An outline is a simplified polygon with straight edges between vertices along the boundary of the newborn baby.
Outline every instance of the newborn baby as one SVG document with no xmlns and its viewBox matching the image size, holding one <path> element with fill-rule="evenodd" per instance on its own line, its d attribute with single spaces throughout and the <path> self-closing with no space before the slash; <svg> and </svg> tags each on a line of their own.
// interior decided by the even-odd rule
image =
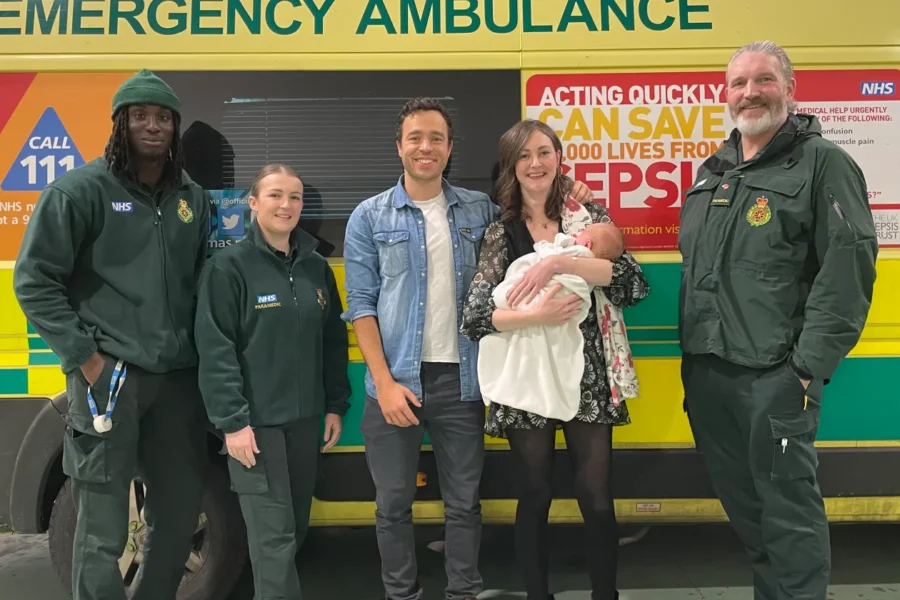
<svg viewBox="0 0 900 600">
<path fill-rule="evenodd" d="M 624 246 L 622 237 L 618 229 L 613 225 L 609 223 L 593 223 L 585 228 L 575 236 L 575 243 L 590 249 L 594 257 L 610 260 L 616 260 L 624 251 Z"/>
<path fill-rule="evenodd" d="M 591 308 L 593 287 L 580 276 L 569 274 L 555 274 L 532 301 L 518 305 L 514 310 L 529 310 L 540 302 L 554 285 L 563 284 L 559 296 L 575 292 L 582 300 L 577 314 L 565 324 L 553 326 L 531 326 L 487 335 L 479 343 L 478 373 L 484 404 L 489 405 L 493 397 L 505 405 L 566 422 L 574 417 L 578 409 L 581 394 L 580 385 L 584 369 L 583 336 L 579 327 Z M 595 223 L 586 227 L 575 236 L 558 233 L 552 243 L 543 241 L 534 244 L 535 252 L 522 256 L 510 265 L 503 280 L 494 290 L 492 296 L 497 309 L 510 309 L 506 294 L 530 269 L 545 257 L 556 255 L 614 260 L 624 252 L 622 237 L 613 224 Z"/>
</svg>

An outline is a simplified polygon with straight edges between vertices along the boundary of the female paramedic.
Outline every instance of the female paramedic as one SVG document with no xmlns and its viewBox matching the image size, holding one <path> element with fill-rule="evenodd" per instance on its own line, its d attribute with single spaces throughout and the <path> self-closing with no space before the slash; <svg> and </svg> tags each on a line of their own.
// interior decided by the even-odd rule
<svg viewBox="0 0 900 600">
<path fill-rule="evenodd" d="M 255 600 L 302 597 L 294 559 L 306 532 L 316 476 L 321 415 L 325 413 L 324 451 L 336 444 L 350 393 L 348 375 L 348 332 L 341 318 L 342 304 L 332 270 L 324 258 L 315 253 L 317 241 L 297 226 L 303 205 L 303 184 L 294 169 L 280 164 L 264 166 L 251 185 L 249 203 L 257 216 L 245 240 L 218 251 L 205 265 L 200 281 L 195 337 L 198 348 L 200 388 L 211 423 L 225 434 L 232 489 L 237 493 L 246 524 L 255 588 Z"/>
</svg>

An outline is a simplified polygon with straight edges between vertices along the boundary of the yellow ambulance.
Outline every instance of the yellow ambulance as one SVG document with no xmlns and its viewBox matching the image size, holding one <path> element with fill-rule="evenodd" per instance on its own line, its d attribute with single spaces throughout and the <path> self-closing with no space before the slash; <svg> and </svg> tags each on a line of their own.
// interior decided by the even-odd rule
<svg viewBox="0 0 900 600">
<path fill-rule="evenodd" d="M 649 299 L 625 314 L 641 384 L 641 397 L 630 402 L 633 424 L 615 430 L 615 490 L 620 520 L 641 523 L 715 521 L 724 518 L 694 446 L 682 407 L 676 316 L 681 257 L 676 248 L 680 201 L 700 163 L 724 142 L 732 126 L 724 100 L 724 68 L 733 50 L 750 41 L 769 38 L 785 47 L 795 63 L 799 109 L 819 115 L 826 136 L 843 145 L 865 170 L 881 248 L 874 301 L 862 339 L 828 385 L 819 434 L 821 485 L 832 521 L 897 521 L 900 512 L 900 456 L 900 396 L 890 374 L 900 366 L 900 193 L 894 174 L 900 171 L 900 2 L 871 0 L 852 8 L 838 0 L 476 0 L 5 0 L 0 3 L 0 527 L 22 532 L 50 532 L 54 564 L 67 582 L 74 511 L 60 463 L 65 382 L 57 357 L 29 327 L 13 295 L 12 272 L 22 235 L 41 189 L 59 175 L 101 154 L 109 136 L 111 96 L 123 80 L 142 68 L 152 69 L 173 87 L 183 102 L 181 133 L 187 172 L 208 191 L 213 207 L 211 253 L 241 238 L 250 221 L 245 188 L 261 165 L 275 160 L 295 165 L 307 184 L 302 226 L 315 235 L 342 282 L 343 236 L 347 218 L 360 201 L 395 184 L 401 169 L 394 142 L 395 117 L 406 98 L 425 95 L 440 98 L 453 114 L 456 138 L 447 178 L 456 185 L 490 192 L 499 136 L 521 117 L 540 118 L 557 130 L 565 145 L 565 171 L 589 185 L 625 233 L 653 288 Z M 201 521 L 179 599 L 221 597 L 245 560 L 243 525 L 221 467 L 220 444 L 210 435 L 212 462 Z M 340 445 L 323 457 L 312 519 L 314 525 L 366 525 L 374 523 L 374 494 L 359 430 L 365 365 L 353 346 L 350 369 L 354 392 Z M 482 489 L 486 522 L 512 522 L 516 510 L 506 444 L 488 438 Z M 434 459 L 425 440 L 414 516 L 421 522 L 441 522 L 442 512 Z M 555 522 L 579 521 L 567 460 L 556 460 L 559 485 L 550 518 Z M 123 576 L 132 578 L 143 539 L 135 532 L 123 558 Z M 142 489 L 136 481 L 133 517 L 140 531 Z"/>
</svg>

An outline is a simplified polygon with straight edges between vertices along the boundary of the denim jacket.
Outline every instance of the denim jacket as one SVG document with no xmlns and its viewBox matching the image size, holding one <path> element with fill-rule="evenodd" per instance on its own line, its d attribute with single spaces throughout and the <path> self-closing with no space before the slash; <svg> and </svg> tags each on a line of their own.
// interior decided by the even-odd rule
<svg viewBox="0 0 900 600">
<path fill-rule="evenodd" d="M 396 186 L 362 202 L 352 213 L 346 229 L 344 251 L 347 306 L 342 318 L 349 323 L 364 316 L 375 316 L 378 320 L 386 362 L 395 381 L 411 390 L 419 398 L 423 397 L 420 376 L 427 285 L 426 245 L 423 212 L 407 197 L 401 176 Z M 486 194 L 453 186 L 444 180 L 442 186 L 448 205 L 448 216 L 452 243 L 458 319 L 461 323 L 463 303 L 477 268 L 482 239 L 487 226 L 497 218 L 499 210 Z M 481 401 L 477 370 L 478 343 L 458 333 L 462 401 Z M 365 381 L 366 394 L 377 399 L 371 371 L 367 369 Z"/>
</svg>

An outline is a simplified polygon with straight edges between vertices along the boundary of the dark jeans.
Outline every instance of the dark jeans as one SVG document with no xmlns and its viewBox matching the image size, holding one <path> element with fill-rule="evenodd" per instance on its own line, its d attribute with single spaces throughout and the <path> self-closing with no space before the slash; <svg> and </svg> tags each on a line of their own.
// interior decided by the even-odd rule
<svg viewBox="0 0 900 600">
<path fill-rule="evenodd" d="M 614 600 L 619 597 L 616 588 L 618 548 L 618 534 L 610 483 L 611 479 L 612 425 L 591 424 L 573 420 L 562 424 L 569 457 L 572 461 L 577 499 L 584 522 L 587 565 L 592 587 L 592 600 Z M 552 469 L 555 451 L 555 426 L 539 429 L 507 429 L 508 440 L 518 468 L 519 495 L 514 534 L 517 557 L 528 600 L 545 600 L 549 599 L 547 522 L 553 496 L 552 483 Z"/>
<path fill-rule="evenodd" d="M 422 408 L 411 407 L 420 425 L 402 428 L 387 423 L 376 400 L 367 398 L 362 425 L 367 461 L 376 489 L 376 532 L 382 563 L 382 576 L 386 600 L 422 600 L 423 592 L 418 582 L 411 506 L 415 498 L 420 449 L 427 428 L 436 458 L 446 521 L 445 561 L 448 580 L 446 599 L 455 600 L 477 596 L 482 590 L 482 580 L 477 567 L 481 537 L 481 511 L 479 491 L 484 452 L 483 424 L 485 411 L 482 402 L 461 402 L 459 367 L 455 364 L 425 363 L 421 372 L 423 388 Z"/>
</svg>

